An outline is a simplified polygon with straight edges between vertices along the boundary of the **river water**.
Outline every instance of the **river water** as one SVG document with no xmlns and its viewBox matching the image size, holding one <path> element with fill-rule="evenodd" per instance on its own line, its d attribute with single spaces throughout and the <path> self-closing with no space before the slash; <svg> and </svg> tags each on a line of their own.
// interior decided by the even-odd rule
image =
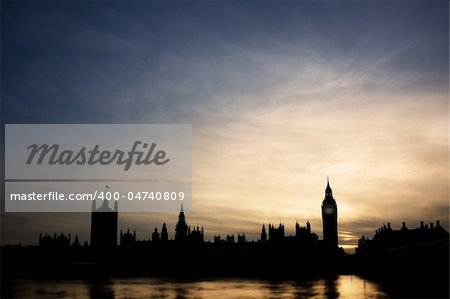
<svg viewBox="0 0 450 299">
<path fill-rule="evenodd" d="M 135 299 L 148 298 L 211 298 L 215 299 L 228 298 L 351 298 L 357 299 L 368 298 L 388 298 L 388 294 L 384 293 L 377 284 L 354 275 L 341 275 L 333 278 L 304 281 L 271 281 L 265 280 L 231 279 L 183 280 L 169 280 L 150 278 L 111 279 L 106 281 L 65 280 L 59 281 L 41 280 L 37 281 L 31 280 L 17 280 L 8 282 L 7 291 L 3 293 L 2 298 L 37 298 L 51 299 L 56 298 L 74 298 L 78 299 L 93 298 Z"/>
</svg>

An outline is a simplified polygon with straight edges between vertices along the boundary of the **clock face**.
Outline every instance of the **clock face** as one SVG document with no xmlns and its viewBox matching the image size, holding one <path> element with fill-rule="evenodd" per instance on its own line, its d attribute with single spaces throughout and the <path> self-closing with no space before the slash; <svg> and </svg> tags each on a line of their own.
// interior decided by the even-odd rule
<svg viewBox="0 0 450 299">
<path fill-rule="evenodd" d="M 325 210 L 325 214 L 330 215 L 334 213 L 334 207 L 332 206 L 326 206 L 324 212 Z"/>
</svg>

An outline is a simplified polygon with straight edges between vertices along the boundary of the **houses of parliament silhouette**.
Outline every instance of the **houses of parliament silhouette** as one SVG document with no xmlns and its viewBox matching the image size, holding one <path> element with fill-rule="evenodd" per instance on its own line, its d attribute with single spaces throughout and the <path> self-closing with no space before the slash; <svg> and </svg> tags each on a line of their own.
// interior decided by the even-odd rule
<svg viewBox="0 0 450 299">
<path fill-rule="evenodd" d="M 134 230 L 121 228 L 118 233 L 118 218 L 119 208 L 116 202 L 112 208 L 108 206 L 108 201 L 104 201 L 99 207 L 93 202 L 91 217 L 91 227 L 90 242 L 80 242 L 77 235 L 72 242 L 70 235 L 59 234 L 39 236 L 39 248 L 40 260 L 46 260 L 45 255 L 51 261 L 55 254 L 68 264 L 72 274 L 82 269 L 73 265 L 97 265 L 88 271 L 95 274 L 96 271 L 120 274 L 166 275 L 170 276 L 186 274 L 211 275 L 243 275 L 247 276 L 274 275 L 303 275 L 308 276 L 326 271 L 335 271 L 340 265 L 345 254 L 342 248 L 338 248 L 338 210 L 328 179 L 324 198 L 321 205 L 323 225 L 323 241 L 312 230 L 309 220 L 303 225 L 295 223 L 295 235 L 286 235 L 284 224 L 262 224 L 260 238 L 255 241 L 249 241 L 244 234 L 238 234 L 236 239 L 233 233 L 225 236 L 215 235 L 212 241 L 205 241 L 204 227 L 189 227 L 182 204 L 175 227 L 173 238 L 169 238 L 168 228 L 165 221 L 160 229 L 156 227 L 151 231 L 150 238 L 139 240 Z"/>
<path fill-rule="evenodd" d="M 173 243 L 177 245 L 211 243 L 204 240 L 204 228 L 198 226 L 191 229 L 187 222 L 182 203 L 175 228 L 174 238 L 170 240 L 166 222 L 163 223 L 160 232 L 156 226 L 148 240 L 138 240 L 134 231 L 120 229 L 119 245 L 117 244 L 118 226 L 118 205 L 116 201 L 112 209 L 108 205 L 108 201 L 103 201 L 101 206 L 97 208 L 94 200 L 91 215 L 91 226 L 90 243 L 81 244 L 76 235 L 72 243 L 70 235 L 58 234 L 39 236 L 39 246 L 49 247 L 87 246 L 96 250 L 106 250 L 117 247 L 124 248 L 152 248 L 158 244 Z M 334 257 L 344 253 L 338 245 L 338 208 L 328 178 L 325 190 L 325 195 L 321 205 L 321 210 L 323 229 L 323 239 L 319 240 L 318 234 L 313 233 L 309 221 L 303 227 L 299 223 L 295 223 L 295 236 L 285 236 L 285 226 L 281 222 L 277 225 L 269 223 L 267 227 L 263 223 L 259 240 L 251 242 L 262 244 L 266 242 L 279 245 L 294 244 L 303 249 L 314 249 L 320 252 L 326 252 Z M 400 230 L 393 230 L 390 223 L 376 230 L 374 237 L 370 239 L 364 236 L 358 241 L 358 246 L 355 250 L 357 254 L 366 254 L 403 246 L 444 240 L 448 240 L 449 234 L 441 225 L 439 220 L 435 224 L 424 225 L 423 221 L 418 229 L 408 229 L 404 221 Z M 246 240 L 245 234 L 238 234 L 236 243 L 234 234 L 229 234 L 223 238 L 219 235 L 214 236 L 212 244 L 238 244 L 251 243 Z"/>
<path fill-rule="evenodd" d="M 413 284 L 431 286 L 425 288 L 427 292 L 437 290 L 439 295 L 448 294 L 449 234 L 439 221 L 427 225 L 423 223 L 417 228 L 408 228 L 405 222 L 397 231 L 388 223 L 377 230 L 372 238 L 361 236 L 354 255 L 346 255 L 339 246 L 338 231 L 338 207 L 328 179 L 321 205 L 323 238 L 319 239 L 308 221 L 303 225 L 295 223 L 295 235 L 286 235 L 284 224 L 262 224 L 259 239 L 254 241 L 247 240 L 245 234 L 216 236 L 210 241 L 205 241 L 204 227 L 190 227 L 182 206 L 175 227 L 173 239 L 169 237 L 168 227 L 164 221 L 161 227 L 151 230 L 150 238 L 139 241 L 134 230 L 127 229 L 118 231 L 118 218 L 119 208 L 116 202 L 111 209 L 106 200 L 98 207 L 93 203 L 91 215 L 91 228 L 90 241 L 80 242 L 79 237 L 62 234 L 47 234 L 39 236 L 39 246 L 2 246 L 2 272 L 8 276 L 55 277 L 78 277 L 95 279 L 112 275 L 121 276 L 133 276 L 140 275 L 172 277 L 213 277 L 220 276 L 259 277 L 281 279 L 321 277 L 325 275 L 350 274 L 373 276 L 392 282 L 393 287 L 403 284 L 404 289 Z"/>
<path fill-rule="evenodd" d="M 280 223 L 277 227 L 269 222 L 267 235 L 265 224 L 263 224 L 260 237 L 259 242 L 273 242 L 277 243 L 290 242 L 296 242 L 307 247 L 315 247 L 322 246 L 331 249 L 338 249 L 338 226 L 337 205 L 332 193 L 328 178 L 324 197 L 321 208 L 322 212 L 323 228 L 323 241 L 319 239 L 317 235 L 311 231 L 311 226 L 308 220 L 304 227 L 297 223 L 295 225 L 295 236 L 285 236 L 285 232 L 284 225 Z M 182 203 L 175 229 L 174 240 L 169 240 L 166 223 L 163 223 L 160 233 L 156 227 L 151 234 L 151 238 L 147 240 L 137 240 L 135 231 L 131 232 L 128 228 L 125 233 L 121 228 L 119 246 L 125 247 L 142 246 L 149 245 L 153 242 L 168 242 L 173 241 L 177 243 L 200 243 L 204 242 L 204 228 L 197 226 L 192 229 L 187 223 Z M 117 201 L 113 209 L 109 208 L 108 201 L 104 201 L 100 207 L 96 208 L 95 200 L 93 203 L 91 217 L 91 237 L 90 244 L 92 248 L 103 249 L 111 248 L 117 245 L 118 209 Z M 227 235 L 224 240 L 219 236 L 214 236 L 214 243 L 218 244 L 223 243 L 235 243 L 234 235 Z M 237 238 L 238 243 L 242 243 L 246 242 L 245 234 L 239 234 Z"/>
</svg>

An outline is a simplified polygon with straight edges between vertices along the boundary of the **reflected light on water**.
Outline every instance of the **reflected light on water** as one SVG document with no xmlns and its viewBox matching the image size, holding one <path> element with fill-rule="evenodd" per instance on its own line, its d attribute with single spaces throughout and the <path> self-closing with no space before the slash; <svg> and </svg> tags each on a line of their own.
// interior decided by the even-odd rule
<svg viewBox="0 0 450 299">
<path fill-rule="evenodd" d="M 380 287 L 376 283 L 367 281 L 356 276 L 350 275 L 345 276 L 340 276 L 337 282 L 338 286 L 337 287 L 342 294 L 345 294 L 345 298 L 388 298 L 387 294 L 380 291 Z"/>
<path fill-rule="evenodd" d="M 186 280 L 168 280 L 149 278 L 115 279 L 104 281 L 42 281 L 20 280 L 12 282 L 7 293 L 8 298 L 72 298 L 76 299 L 97 298 L 127 299 L 140 298 L 318 298 L 347 298 L 351 299 L 370 298 L 387 298 L 387 294 L 383 293 L 377 284 L 360 278 L 358 276 L 342 275 L 334 278 L 305 281 L 276 281 L 232 279 L 221 279 L 190 281 Z"/>
</svg>

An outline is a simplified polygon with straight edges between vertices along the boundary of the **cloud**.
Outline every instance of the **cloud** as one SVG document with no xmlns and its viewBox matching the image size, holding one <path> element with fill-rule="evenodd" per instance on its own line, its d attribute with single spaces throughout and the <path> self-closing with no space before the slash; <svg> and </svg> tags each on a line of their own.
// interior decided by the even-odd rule
<svg viewBox="0 0 450 299">
<path fill-rule="evenodd" d="M 330 176 L 339 207 L 339 217 L 343 244 L 350 245 L 362 234 L 368 234 L 383 222 L 414 222 L 439 217 L 448 227 L 448 219 L 442 211 L 448 211 L 448 18 L 444 3 L 390 3 L 352 2 L 336 4 L 328 2 L 201 3 L 179 4 L 157 2 L 145 3 L 78 4 L 50 6 L 8 2 L 3 8 L 5 29 L 3 36 L 2 121 L 10 123 L 193 123 L 193 184 L 194 212 L 188 215 L 188 223 L 203 225 L 208 235 L 244 232 L 257 239 L 262 222 L 284 222 L 290 231 L 295 222 L 311 221 L 314 231 L 321 234 L 320 208 L 326 176 Z M 88 238 L 88 218 L 75 215 L 7 215 L 3 222 L 2 240 L 35 242 L 38 231 L 74 230 Z M 176 218 L 175 214 L 125 214 L 120 217 L 121 228 L 136 228 L 139 237 L 147 237 L 153 228 L 166 220 L 172 233 Z"/>
</svg>

